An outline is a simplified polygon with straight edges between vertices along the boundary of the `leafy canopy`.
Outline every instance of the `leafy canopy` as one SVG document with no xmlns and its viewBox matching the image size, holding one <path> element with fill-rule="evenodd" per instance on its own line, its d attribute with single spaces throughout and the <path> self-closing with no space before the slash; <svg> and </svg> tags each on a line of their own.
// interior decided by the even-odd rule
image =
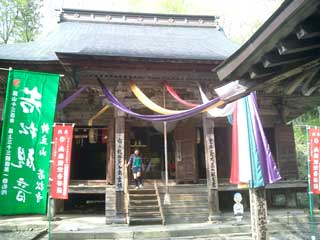
<svg viewBox="0 0 320 240">
<path fill-rule="evenodd" d="M 0 43 L 6 44 L 10 42 L 28 42 L 34 40 L 37 35 L 39 34 L 41 25 L 40 24 L 40 20 L 41 16 L 40 11 L 42 4 L 42 0 L 0 0 Z"/>
</svg>

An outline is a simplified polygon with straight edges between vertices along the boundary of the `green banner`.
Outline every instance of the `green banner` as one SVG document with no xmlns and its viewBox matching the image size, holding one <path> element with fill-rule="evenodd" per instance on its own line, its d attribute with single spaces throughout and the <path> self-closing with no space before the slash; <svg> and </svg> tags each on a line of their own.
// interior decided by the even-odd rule
<svg viewBox="0 0 320 240">
<path fill-rule="evenodd" d="M 9 72 L 3 118 L 0 152 L 0 215 L 39 213 L 42 214 L 46 212 L 49 170 L 51 153 L 51 143 L 54 117 L 55 113 L 56 100 L 59 82 L 59 75 L 24 71 L 14 70 Z"/>
</svg>

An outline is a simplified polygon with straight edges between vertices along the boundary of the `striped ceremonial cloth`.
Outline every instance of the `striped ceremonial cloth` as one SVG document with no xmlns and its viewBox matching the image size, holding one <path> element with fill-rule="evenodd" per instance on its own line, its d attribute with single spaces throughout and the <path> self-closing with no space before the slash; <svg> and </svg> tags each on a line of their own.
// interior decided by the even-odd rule
<svg viewBox="0 0 320 240">
<path fill-rule="evenodd" d="M 281 177 L 277 168 L 269 147 L 258 112 L 255 92 L 250 94 L 250 95 L 237 101 L 233 115 L 232 122 L 232 160 L 230 180 L 231 183 L 241 185 L 249 185 L 250 188 L 255 188 L 264 186 L 275 182 L 281 179 Z"/>
</svg>

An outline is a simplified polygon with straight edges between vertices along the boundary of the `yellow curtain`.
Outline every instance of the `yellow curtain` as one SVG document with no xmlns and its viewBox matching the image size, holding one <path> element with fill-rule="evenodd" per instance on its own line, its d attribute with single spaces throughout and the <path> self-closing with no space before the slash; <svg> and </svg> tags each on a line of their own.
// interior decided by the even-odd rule
<svg viewBox="0 0 320 240">
<path fill-rule="evenodd" d="M 93 121 L 105 112 L 106 112 L 109 107 L 110 106 L 106 105 L 93 116 L 88 120 L 88 126 L 92 126 L 93 125 Z M 90 128 L 89 131 L 89 143 L 94 143 L 96 142 L 95 133 L 95 129 Z"/>
<path fill-rule="evenodd" d="M 129 81 L 129 85 L 131 89 L 131 90 L 140 102 L 150 109 L 158 113 L 166 115 L 171 114 L 175 114 L 184 112 L 185 111 L 173 110 L 167 109 L 162 107 L 155 103 L 144 94 L 132 81 Z"/>
<path fill-rule="evenodd" d="M 129 81 L 129 85 L 131 90 L 140 102 L 153 111 L 165 115 L 172 114 L 182 113 L 188 110 L 172 110 L 164 108 L 155 103 L 142 92 L 133 81 Z M 214 104 L 202 112 L 206 112 L 214 108 L 224 105 L 224 101 L 220 101 L 215 104 Z"/>
<path fill-rule="evenodd" d="M 93 121 L 106 111 L 109 107 L 110 106 L 106 105 L 101 109 L 93 116 L 88 120 L 88 126 L 92 126 L 93 125 Z"/>
</svg>

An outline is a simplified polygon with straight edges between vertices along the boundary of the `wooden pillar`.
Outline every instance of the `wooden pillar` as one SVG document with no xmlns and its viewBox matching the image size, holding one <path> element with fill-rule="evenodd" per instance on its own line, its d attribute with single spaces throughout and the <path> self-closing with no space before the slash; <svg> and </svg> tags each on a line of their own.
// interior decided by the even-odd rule
<svg viewBox="0 0 320 240">
<path fill-rule="evenodd" d="M 252 240 L 268 240 L 269 238 L 268 226 L 267 219 L 267 211 L 266 192 L 264 187 L 252 189 L 249 190 L 250 200 L 250 206 L 251 222 Z"/>
<path fill-rule="evenodd" d="M 207 114 L 203 114 L 203 121 L 204 143 L 205 154 L 206 166 L 207 183 L 208 191 L 209 214 L 208 221 L 215 221 L 219 218 L 220 212 L 219 206 L 218 185 L 217 167 L 216 160 L 215 140 L 214 131 L 214 120 L 211 118 L 207 118 Z"/>
<path fill-rule="evenodd" d="M 105 210 L 106 224 L 111 224 L 115 222 L 116 218 L 116 193 L 114 184 L 115 174 L 115 122 L 113 118 L 108 125 L 108 129 L 107 150 L 107 157 L 106 161 L 107 166 L 106 181 L 107 183 L 105 195 Z"/>
<path fill-rule="evenodd" d="M 110 224 L 114 223 L 115 215 L 116 217 L 116 196 L 115 187 L 110 185 L 108 185 L 106 186 L 105 205 L 105 210 L 106 224 Z"/>
<path fill-rule="evenodd" d="M 107 167 L 106 180 L 108 185 L 113 185 L 114 183 L 114 177 L 115 171 L 114 167 L 115 155 L 114 149 L 115 147 L 114 128 L 115 123 L 112 119 L 108 125 L 108 129 L 107 148 L 107 160 L 106 158 Z"/>
<path fill-rule="evenodd" d="M 115 122 L 115 178 L 116 210 L 115 217 L 113 223 L 117 223 L 122 224 L 126 223 L 125 209 L 124 202 L 124 186 L 125 188 L 124 179 L 124 167 L 125 145 L 125 113 L 118 111 L 116 111 Z"/>
</svg>

